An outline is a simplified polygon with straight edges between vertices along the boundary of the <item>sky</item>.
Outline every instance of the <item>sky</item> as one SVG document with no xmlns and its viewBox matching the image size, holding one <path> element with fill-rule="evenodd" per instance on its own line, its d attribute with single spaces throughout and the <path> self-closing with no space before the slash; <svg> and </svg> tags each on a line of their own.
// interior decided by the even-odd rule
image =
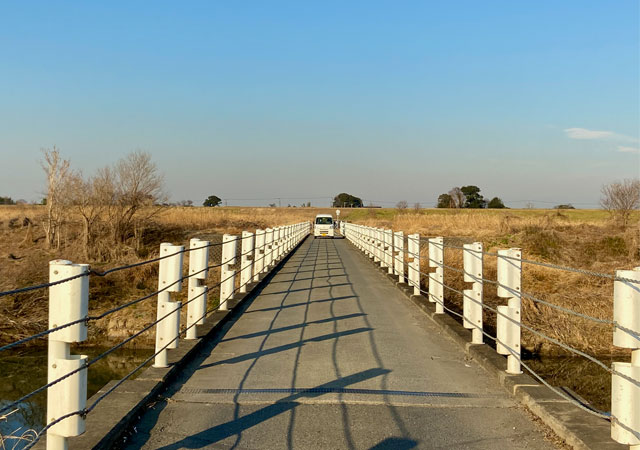
<svg viewBox="0 0 640 450">
<path fill-rule="evenodd" d="M 508 206 L 518 207 L 530 202 L 541 208 L 569 202 L 579 207 L 597 207 L 602 184 L 640 175 L 640 59 L 639 2 L 635 0 L 597 1 L 370 1 L 202 2 L 1 2 L 0 10 L 0 196 L 31 200 L 41 199 L 45 181 L 40 165 L 41 149 L 56 146 L 73 167 L 88 175 L 135 150 L 147 151 L 164 174 L 167 192 L 173 201 L 192 200 L 198 205 L 212 193 L 237 205 L 299 204 L 307 200 L 318 206 L 328 206 L 330 197 L 344 191 L 386 207 L 402 200 L 432 207 L 438 196 L 455 186 L 478 185 L 486 197 L 500 196 Z"/>
</svg>

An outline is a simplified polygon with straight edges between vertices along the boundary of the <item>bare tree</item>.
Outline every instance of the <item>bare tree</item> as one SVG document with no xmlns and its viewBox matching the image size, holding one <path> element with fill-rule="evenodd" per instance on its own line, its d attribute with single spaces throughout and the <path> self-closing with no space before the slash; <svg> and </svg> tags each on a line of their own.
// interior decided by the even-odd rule
<svg viewBox="0 0 640 450">
<path fill-rule="evenodd" d="M 402 211 L 407 209 L 408 208 L 408 204 L 407 201 L 403 200 L 401 200 L 396 204 L 396 208 Z"/>
<path fill-rule="evenodd" d="M 464 206 L 466 199 L 465 195 L 459 187 L 453 187 L 448 193 L 451 199 L 451 203 L 450 208 L 461 208 Z"/>
<path fill-rule="evenodd" d="M 60 248 L 60 242 L 61 228 L 64 222 L 65 202 L 69 201 L 67 189 L 70 179 L 70 161 L 62 158 L 58 149 L 54 145 L 53 149 L 42 149 L 43 159 L 41 165 L 47 177 L 47 190 L 46 194 L 47 218 L 43 223 L 43 227 L 45 234 L 45 240 L 47 248 L 52 248 L 55 242 L 56 248 Z"/>
<path fill-rule="evenodd" d="M 422 209 L 421 204 L 418 202 L 417 201 L 414 205 L 414 209 L 417 211 L 420 211 L 418 210 Z"/>
<path fill-rule="evenodd" d="M 632 212 L 640 207 L 640 179 L 624 179 L 626 180 L 611 183 L 603 186 L 601 190 L 602 196 L 600 203 L 602 207 L 606 210 L 625 228 L 631 217 Z"/>
<path fill-rule="evenodd" d="M 138 247 L 141 229 L 149 220 L 160 211 L 158 204 L 166 200 L 163 190 L 163 179 L 149 153 L 136 151 L 119 160 L 113 167 L 105 167 L 99 170 L 94 180 L 96 187 L 96 194 L 105 207 L 111 237 L 113 244 L 121 244 L 126 242 L 129 238 L 134 237 Z"/>
<path fill-rule="evenodd" d="M 91 251 L 94 247 L 97 233 L 97 228 L 104 213 L 107 209 L 113 197 L 113 184 L 104 180 L 99 174 L 88 179 L 84 179 L 80 172 L 74 172 L 70 178 L 69 191 L 72 206 L 78 213 L 82 219 L 83 229 L 83 248 L 85 259 L 91 259 Z"/>
</svg>

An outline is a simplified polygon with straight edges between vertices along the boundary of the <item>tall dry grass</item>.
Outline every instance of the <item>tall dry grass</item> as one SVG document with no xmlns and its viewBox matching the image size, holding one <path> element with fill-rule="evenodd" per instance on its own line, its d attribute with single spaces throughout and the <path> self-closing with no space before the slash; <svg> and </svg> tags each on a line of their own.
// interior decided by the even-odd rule
<svg viewBox="0 0 640 450">
<path fill-rule="evenodd" d="M 634 226 L 623 230 L 612 225 L 604 211 L 484 210 L 479 211 L 423 210 L 416 212 L 401 212 L 389 209 L 342 209 L 342 219 L 412 233 L 420 233 L 423 237 L 443 236 L 453 243 L 481 241 L 488 252 L 502 248 L 521 247 L 525 258 L 613 274 L 616 269 L 628 269 L 640 264 L 640 236 L 637 213 Z M 47 281 L 47 262 L 57 257 L 77 262 L 89 262 L 98 270 L 157 256 L 159 242 L 185 243 L 192 237 L 214 238 L 224 233 L 238 234 L 243 230 L 253 230 L 313 219 L 316 214 L 334 212 L 328 208 L 259 208 L 237 207 L 213 208 L 175 207 L 163 208 L 143 231 L 141 246 L 121 249 L 118 259 L 106 261 L 83 261 L 80 243 L 80 222 L 70 213 L 61 250 L 47 250 L 44 245 L 41 224 L 45 211 L 41 205 L 0 206 L 0 291 Z M 612 313 L 612 281 L 525 264 L 522 289 L 549 302 L 599 318 L 610 318 Z M 525 299 L 523 303 L 523 322 L 552 337 L 594 354 L 612 354 L 611 328 L 579 319 Z M 25 295 L 0 298 L 0 340 L 11 340 L 46 327 L 46 291 Z M 92 303 L 99 311 L 152 290 L 156 267 L 149 265 L 104 278 L 94 277 L 92 281 Z M 152 307 L 140 306 L 104 320 L 98 327 L 96 337 L 120 336 L 126 330 L 137 330 L 152 318 Z M 547 354 L 560 352 L 560 348 L 525 330 L 523 343 L 529 351 Z M 447 283 L 458 290 L 468 287 L 457 273 L 445 270 Z M 446 263 L 455 267 L 462 267 L 461 250 L 447 249 Z M 487 285 L 485 291 L 486 302 L 494 306 L 505 302 L 495 296 L 495 287 Z M 495 280 L 495 257 L 486 257 L 485 275 Z M 451 307 L 460 310 L 461 300 L 450 291 L 446 300 Z M 488 312 L 485 318 L 490 327 L 496 319 Z M 425 273 L 428 267 L 424 259 L 422 266 Z"/>
<path fill-rule="evenodd" d="M 463 243 L 478 241 L 483 243 L 485 251 L 492 252 L 505 248 L 521 248 L 525 259 L 550 263 L 612 275 L 619 269 L 630 269 L 640 264 L 640 232 L 637 213 L 633 226 L 623 229 L 616 226 L 604 211 L 533 211 L 528 210 L 490 211 L 463 211 L 392 214 L 384 211 L 375 211 L 358 216 L 358 222 L 371 226 L 390 228 L 407 233 L 420 233 L 422 237 L 445 236 L 445 242 L 459 246 Z M 525 263 L 523 267 L 523 291 L 550 303 L 599 319 L 612 319 L 613 281 L 607 279 Z M 525 298 L 523 302 L 522 322 L 537 331 L 580 350 L 596 355 L 611 355 L 621 353 L 620 349 L 612 346 L 612 326 L 586 320 Z M 567 350 L 534 333 L 523 329 L 523 345 L 527 351 L 538 354 L 564 354 Z M 458 291 L 469 287 L 459 273 L 445 269 L 445 283 Z M 447 248 L 445 252 L 445 264 L 462 270 L 462 249 Z M 506 301 L 496 296 L 496 287 L 486 282 L 484 291 L 486 304 L 494 308 Z M 448 307 L 460 312 L 462 308 L 462 299 L 454 291 L 444 290 Z M 485 256 L 485 278 L 496 280 L 496 256 Z M 490 330 L 495 330 L 495 313 L 485 310 L 485 322 Z M 422 272 L 428 272 L 428 261 L 425 256 L 421 262 Z M 422 283 L 425 290 L 429 279 L 423 275 Z"/>
</svg>

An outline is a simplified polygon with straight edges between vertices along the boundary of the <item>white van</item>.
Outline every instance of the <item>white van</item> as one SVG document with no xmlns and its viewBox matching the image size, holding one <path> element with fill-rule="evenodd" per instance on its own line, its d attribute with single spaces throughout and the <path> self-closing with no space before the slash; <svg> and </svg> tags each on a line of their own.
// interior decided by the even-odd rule
<svg viewBox="0 0 640 450">
<path fill-rule="evenodd" d="M 314 238 L 321 237 L 334 237 L 334 224 L 333 217 L 328 214 L 320 214 L 316 216 L 314 224 Z"/>
</svg>

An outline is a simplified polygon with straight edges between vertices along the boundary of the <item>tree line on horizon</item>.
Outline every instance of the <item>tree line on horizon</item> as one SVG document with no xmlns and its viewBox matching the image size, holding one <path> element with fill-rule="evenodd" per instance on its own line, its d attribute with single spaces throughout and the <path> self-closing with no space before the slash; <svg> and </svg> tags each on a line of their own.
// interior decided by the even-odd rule
<svg viewBox="0 0 640 450">
<path fill-rule="evenodd" d="M 498 197 L 494 197 L 490 200 L 486 200 L 480 192 L 481 190 L 478 186 L 472 185 L 457 187 L 452 188 L 449 192 L 441 194 L 438 199 L 436 206 L 438 208 L 466 208 L 479 209 L 483 208 L 500 209 L 505 208 L 504 202 Z"/>
</svg>

